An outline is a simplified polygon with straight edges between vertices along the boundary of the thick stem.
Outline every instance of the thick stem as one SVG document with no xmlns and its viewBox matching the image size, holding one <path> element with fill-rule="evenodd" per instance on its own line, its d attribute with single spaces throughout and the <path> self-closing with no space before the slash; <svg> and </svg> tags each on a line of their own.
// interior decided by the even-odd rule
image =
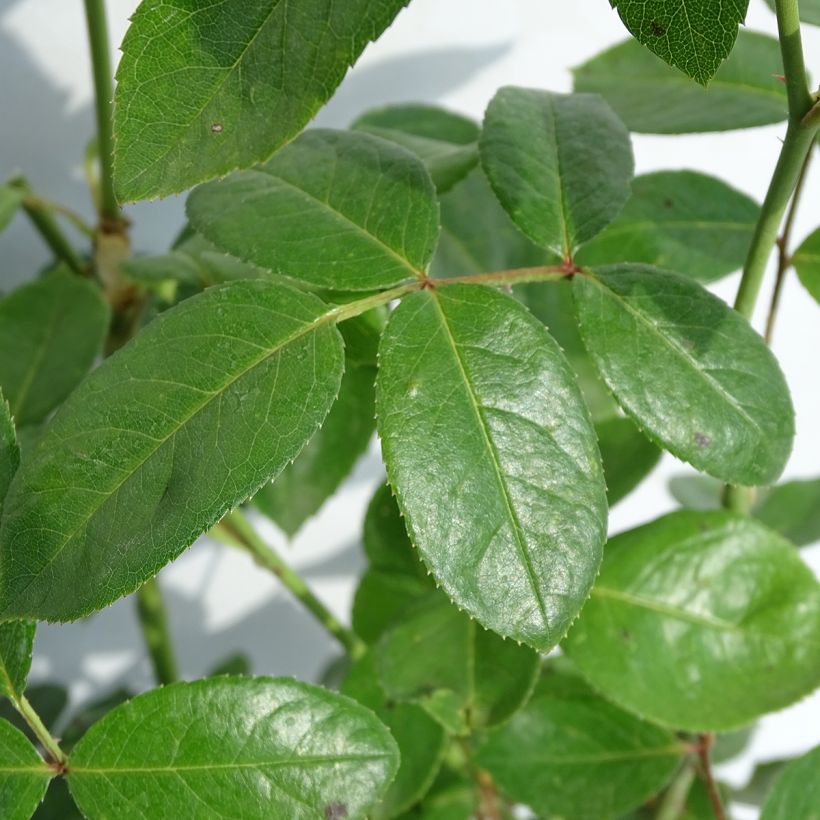
<svg viewBox="0 0 820 820">
<path fill-rule="evenodd" d="M 726 820 L 726 816 L 721 797 L 713 776 L 711 768 L 710 755 L 710 750 L 713 740 L 713 735 L 705 734 L 699 737 L 698 753 L 700 761 L 702 775 L 703 775 L 713 812 L 716 820 Z"/>
<path fill-rule="evenodd" d="M 791 120 L 801 120 L 814 104 L 809 90 L 802 43 L 798 0 L 776 0 L 776 11 L 780 45 L 783 62 L 790 116 Z"/>
<path fill-rule="evenodd" d="M 157 683 L 164 685 L 172 683 L 178 679 L 177 667 L 168 625 L 165 606 L 157 580 L 153 578 L 146 582 L 137 592 L 136 599 L 138 617 L 144 638 L 152 663 Z"/>
<path fill-rule="evenodd" d="M 237 509 L 224 518 L 220 524 L 221 529 L 229 534 L 248 551 L 257 563 L 277 576 L 283 584 L 317 620 L 346 650 L 353 659 L 360 657 L 366 652 L 366 645 L 350 630 L 343 625 L 311 591 L 305 582 L 258 534 L 241 510 Z"/>
<path fill-rule="evenodd" d="M 14 697 L 13 702 L 17 710 L 31 729 L 55 764 L 63 768 L 67 765 L 68 759 L 56 740 L 50 733 L 43 723 L 41 719 L 24 695 L 20 695 L 19 699 Z"/>
<path fill-rule="evenodd" d="M 675 778 L 665 792 L 655 815 L 655 820 L 677 820 L 682 814 L 686 804 L 688 796 L 694 782 L 696 773 L 693 759 L 689 757 L 685 762 Z"/>
<path fill-rule="evenodd" d="M 76 252 L 57 222 L 49 205 L 35 196 L 26 179 L 22 177 L 17 177 L 8 184 L 23 193 L 22 206 L 32 224 L 55 255 L 57 259 L 62 261 L 75 273 L 84 277 L 89 276 L 90 271 Z"/>
<path fill-rule="evenodd" d="M 121 222 L 120 212 L 115 193 L 113 178 L 113 128 L 112 123 L 113 83 L 105 5 L 105 0 L 85 0 L 85 8 L 95 91 L 95 105 L 98 149 L 100 166 L 100 212 L 103 222 L 109 222 L 115 225 Z"/>
</svg>

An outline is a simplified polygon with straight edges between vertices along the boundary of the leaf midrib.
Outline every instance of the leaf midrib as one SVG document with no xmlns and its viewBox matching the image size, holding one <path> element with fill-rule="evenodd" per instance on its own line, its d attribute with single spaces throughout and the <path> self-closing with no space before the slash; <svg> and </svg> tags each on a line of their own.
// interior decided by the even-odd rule
<svg viewBox="0 0 820 820">
<path fill-rule="evenodd" d="M 545 602 L 538 586 L 536 577 L 527 548 L 522 536 L 522 526 L 515 512 L 501 467 L 497 451 L 488 431 L 481 408 L 476 399 L 476 391 L 462 358 L 443 309 L 436 293 L 432 290 L 431 299 L 440 317 L 441 323 L 462 377 L 471 406 L 475 414 L 487 452 L 491 459 L 494 473 L 505 504 L 512 531 L 516 549 L 525 568 L 528 582 L 538 605 L 545 629 L 549 640 L 551 629 Z"/>
<path fill-rule="evenodd" d="M 135 475 L 138 470 L 215 399 L 219 398 L 233 385 L 267 360 L 298 339 L 316 330 L 323 325 L 332 322 L 340 308 L 328 308 L 326 312 L 302 327 L 272 348 L 266 348 L 264 353 L 255 359 L 247 366 L 217 389 L 207 393 L 204 401 L 198 403 L 188 415 L 165 436 L 156 440 L 155 445 L 109 491 L 100 491 L 98 501 L 89 512 L 66 536 L 64 540 L 37 572 L 33 574 L 25 587 L 16 593 L 15 598 L 20 598 L 40 577 L 47 568 L 53 564 L 65 548 L 88 523 L 104 504 L 117 493 L 122 486 Z"/>
</svg>

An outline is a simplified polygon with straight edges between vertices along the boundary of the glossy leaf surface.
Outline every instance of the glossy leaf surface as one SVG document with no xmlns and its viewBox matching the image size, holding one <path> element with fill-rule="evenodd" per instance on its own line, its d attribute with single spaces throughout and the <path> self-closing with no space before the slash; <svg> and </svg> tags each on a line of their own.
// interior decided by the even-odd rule
<svg viewBox="0 0 820 820">
<path fill-rule="evenodd" d="M 627 28 L 636 39 L 668 63 L 684 72 L 701 84 L 706 85 L 732 50 L 738 35 L 738 28 L 745 18 L 749 0 L 610 0 Z"/>
<path fill-rule="evenodd" d="M 820 816 L 820 746 L 811 751 L 796 760 L 792 761 L 779 776 L 764 806 L 760 820 L 795 820 L 800 817 L 804 820 L 818 820 Z"/>
<path fill-rule="evenodd" d="M 455 607 L 441 593 L 432 593 L 405 612 L 399 621 L 385 632 L 375 650 L 375 663 L 380 682 L 387 696 L 393 700 L 418 703 L 452 733 L 465 734 L 475 728 L 495 725 L 509 718 L 529 697 L 538 668 L 538 657 L 536 653 L 483 628 Z"/>
<path fill-rule="evenodd" d="M 670 269 L 703 282 L 709 282 L 741 268 L 745 260 L 760 209 L 754 201 L 716 178 L 690 171 L 653 172 L 633 180 L 632 194 L 625 207 L 607 228 L 579 251 L 575 260 L 582 266 L 607 265 L 622 262 L 640 262 Z"/>
<path fill-rule="evenodd" d="M 45 794 L 49 781 L 54 773 L 46 764 L 26 737 L 18 730 L 6 721 L 0 720 L 0 815 L 6 820 L 29 820 Z"/>
<path fill-rule="evenodd" d="M 660 790 L 673 774 L 684 752 L 684 746 L 671 732 L 640 720 L 600 697 L 575 676 L 551 673 L 542 679 L 529 703 L 506 724 L 490 733 L 476 755 L 478 765 L 487 770 L 496 783 L 507 796 L 532 808 L 542 816 L 570 817 L 585 820 L 616 816 L 641 804 Z"/>
<path fill-rule="evenodd" d="M 790 544 L 758 523 L 723 512 L 699 513 L 685 511 L 672 514 L 610 540 L 601 574 L 580 619 L 563 645 L 585 677 L 608 699 L 661 724 L 692 731 L 723 730 L 742 726 L 761 715 L 784 707 L 816 688 L 820 675 L 820 585 Z"/>
<path fill-rule="evenodd" d="M 643 265 L 621 265 L 574 278 L 573 289 L 582 337 L 602 376 L 626 412 L 655 440 L 675 455 L 711 475 L 733 483 L 754 486 L 773 482 L 780 474 L 791 451 L 794 434 L 794 414 L 787 386 L 775 357 L 748 323 L 722 301 L 686 277 Z"/>
<path fill-rule="evenodd" d="M 633 132 L 666 134 L 720 131 L 760 126 L 783 121 L 787 115 L 786 86 L 776 78 L 784 72 L 778 41 L 772 36 L 741 30 L 733 52 L 706 88 L 697 85 L 676 69 L 668 66 L 632 40 L 616 45 L 574 70 L 575 91 L 599 93 Z"/>
<path fill-rule="evenodd" d="M 311 295 L 258 279 L 213 288 L 160 315 L 124 348 L 98 368 L 61 409 L 15 478 L 6 504 L 0 538 L 2 616 L 62 620 L 78 618 L 134 590 L 237 505 L 278 474 L 298 453 L 326 416 L 340 385 L 343 352 L 332 309 Z"/>
<path fill-rule="evenodd" d="M 405 104 L 385 107 L 368 111 L 357 119 L 351 127 L 387 139 L 405 147 L 423 160 L 439 193 L 444 193 L 467 175 L 478 162 L 478 145 L 479 129 L 476 123 L 467 118 L 434 106 L 414 104 Z"/>
<path fill-rule="evenodd" d="M 488 106 L 480 142 L 481 160 L 486 173 L 502 205 L 516 224 L 532 241 L 564 258 L 571 256 L 578 245 L 592 238 L 614 218 L 627 200 L 633 171 L 633 161 L 629 135 L 621 122 L 599 97 L 590 95 L 561 95 L 530 89 L 507 87 L 498 92 Z"/>
<path fill-rule="evenodd" d="M 433 184 L 421 161 L 406 149 L 370 134 L 316 129 L 305 133 L 281 150 L 265 164 L 197 188 L 188 199 L 187 212 L 194 229 L 225 251 L 258 266 L 317 286 L 345 290 L 366 290 L 387 287 L 423 274 L 431 260 L 438 233 L 438 209 Z"/>
<path fill-rule="evenodd" d="M 484 626 L 544 651 L 556 644 L 582 606 L 597 571 L 606 530 L 605 489 L 594 432 L 570 367 L 541 324 L 514 300 L 491 289 L 476 286 L 450 285 L 419 292 L 404 300 L 392 316 L 382 340 L 377 395 L 378 425 L 385 462 L 411 537 L 438 582 L 454 600 Z"/>
<path fill-rule="evenodd" d="M 385 797 L 371 815 L 375 818 L 393 817 L 398 813 L 408 808 L 424 796 L 439 771 L 445 749 L 446 735 L 442 727 L 419 706 L 409 703 L 397 703 L 388 700 L 378 681 L 373 654 L 369 652 L 364 658 L 354 663 L 342 686 L 342 693 L 353 698 L 372 710 L 387 727 L 395 740 L 400 754 L 399 770 Z"/>
<path fill-rule="evenodd" d="M 310 517 L 316 514 L 342 483 L 366 449 L 375 429 L 374 386 L 376 375 L 376 356 L 380 327 L 361 316 L 340 326 L 347 347 L 346 366 L 337 398 L 323 424 L 294 462 L 286 467 L 273 483 L 266 485 L 254 498 L 254 505 L 279 525 L 288 536 L 292 537 Z M 351 352 L 353 333 L 370 354 L 362 359 L 362 350 Z"/>
<path fill-rule="evenodd" d="M 379 800 L 397 770 L 398 754 L 393 739 L 372 713 L 350 699 L 290 679 L 225 677 L 176 684 L 148 692 L 113 710 L 87 732 L 71 754 L 70 790 L 81 810 L 90 817 L 189 815 L 194 804 L 198 817 L 290 818 L 361 817 Z"/>
<path fill-rule="evenodd" d="M 441 231 L 438 245 L 431 266 L 431 274 L 438 278 L 449 278 L 477 273 L 543 265 L 561 260 L 533 243 L 518 230 L 499 203 L 482 170 L 477 169 L 440 199 L 441 219 Z"/>
<path fill-rule="evenodd" d="M 114 118 L 116 183 L 119 199 L 127 201 L 163 196 L 184 190 L 197 183 L 264 160 L 295 136 L 325 103 L 369 42 L 379 37 L 408 0 L 349 0 L 342 6 L 323 0 L 225 0 L 193 6 L 186 0 L 142 0 L 122 45 L 123 55 L 118 68 Z"/>
<path fill-rule="evenodd" d="M 816 301 L 820 304 L 820 228 L 803 242 L 794 254 L 793 263 L 801 282 Z"/>
<path fill-rule="evenodd" d="M 0 301 L 0 384 L 18 427 L 41 422 L 84 378 L 99 353 L 108 328 L 108 309 L 97 288 L 93 284 L 63 270 L 58 270 L 19 288 Z"/>
</svg>

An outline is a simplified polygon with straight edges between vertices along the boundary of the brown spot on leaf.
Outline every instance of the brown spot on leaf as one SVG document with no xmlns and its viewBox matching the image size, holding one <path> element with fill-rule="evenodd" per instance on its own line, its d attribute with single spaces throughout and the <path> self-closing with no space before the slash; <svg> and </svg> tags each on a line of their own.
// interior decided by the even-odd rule
<svg viewBox="0 0 820 820">
<path fill-rule="evenodd" d="M 210 129 L 211 133 L 219 133 L 223 132 L 224 128 L 223 124 L 219 122 L 215 122 L 210 125 Z"/>
<path fill-rule="evenodd" d="M 694 440 L 697 446 L 701 448 L 705 448 L 709 446 L 711 442 L 711 438 L 701 432 L 696 432 L 694 436 Z"/>
<path fill-rule="evenodd" d="M 658 37 L 662 37 L 666 32 L 666 27 L 657 21 L 652 21 L 649 26 L 651 32 L 654 36 Z"/>
<path fill-rule="evenodd" d="M 663 202 L 663 204 L 665 208 L 670 209 L 674 207 L 674 201 L 670 198 L 665 198 Z"/>
<path fill-rule="evenodd" d="M 625 642 L 630 642 L 632 638 L 630 630 L 625 629 L 620 629 L 620 635 L 621 639 Z"/>
<path fill-rule="evenodd" d="M 348 817 L 348 811 L 346 805 L 339 802 L 326 805 L 324 812 L 326 820 L 341 820 Z"/>
</svg>

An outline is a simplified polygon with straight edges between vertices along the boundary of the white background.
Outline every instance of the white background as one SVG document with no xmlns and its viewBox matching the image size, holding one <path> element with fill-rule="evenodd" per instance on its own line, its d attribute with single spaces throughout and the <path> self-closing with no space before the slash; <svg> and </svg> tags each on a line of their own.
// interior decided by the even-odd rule
<svg viewBox="0 0 820 820">
<path fill-rule="evenodd" d="M 478 119 L 498 86 L 514 84 L 566 91 L 571 89 L 570 69 L 627 35 L 605 0 L 415 0 L 379 42 L 371 46 L 318 119 L 321 125 L 343 127 L 369 106 L 398 101 L 435 101 Z M 78 168 L 92 130 L 91 86 L 82 3 L 78 0 L 0 0 L 0 178 L 22 168 L 38 191 L 93 216 Z M 314 680 L 337 648 L 270 578 L 239 555 L 202 540 L 161 575 L 182 670 L 186 677 L 196 677 L 237 648 L 250 655 L 255 673 L 291 674 Z M 150 672 L 128 599 L 82 623 L 39 628 L 32 680 L 60 680 L 69 685 L 75 703 L 115 683 L 141 688 L 151 685 Z M 382 478 L 376 443 L 340 493 L 289 545 L 272 527 L 265 532 L 304 573 L 316 592 L 346 621 L 355 577 L 363 565 L 359 543 L 360 522 L 367 499 Z M 692 168 L 714 174 L 761 200 L 776 158 L 782 125 L 734 133 L 677 138 L 635 136 L 637 170 Z M 786 477 L 814 477 L 818 472 L 820 397 L 817 380 L 820 331 L 817 308 L 792 275 L 786 285 L 774 347 L 792 388 L 797 414 L 797 442 Z M 820 741 L 820 696 L 815 696 L 780 714 L 764 718 L 749 753 L 722 773 L 733 782 L 742 783 L 754 761 L 808 749 Z M 667 477 L 687 470 L 668 455 L 650 479 L 611 512 L 613 533 L 652 518 L 674 507 L 665 489 Z M 30 277 L 49 256 L 20 216 L 0 238 L 0 291 Z M 183 223 L 182 198 L 128 208 L 137 250 L 163 251 Z M 799 240 L 820 223 L 820 163 L 815 163 L 795 233 Z M 109 0 L 112 47 L 118 46 L 137 0 Z M 748 27 L 775 33 L 775 20 L 763 0 L 751 0 Z M 808 65 L 814 77 L 820 77 L 820 29 L 805 28 Z M 731 301 L 739 278 L 732 275 L 714 289 Z M 818 547 L 804 553 L 816 570 L 820 565 Z M 758 328 L 768 299 L 769 281 L 761 297 Z"/>
</svg>

